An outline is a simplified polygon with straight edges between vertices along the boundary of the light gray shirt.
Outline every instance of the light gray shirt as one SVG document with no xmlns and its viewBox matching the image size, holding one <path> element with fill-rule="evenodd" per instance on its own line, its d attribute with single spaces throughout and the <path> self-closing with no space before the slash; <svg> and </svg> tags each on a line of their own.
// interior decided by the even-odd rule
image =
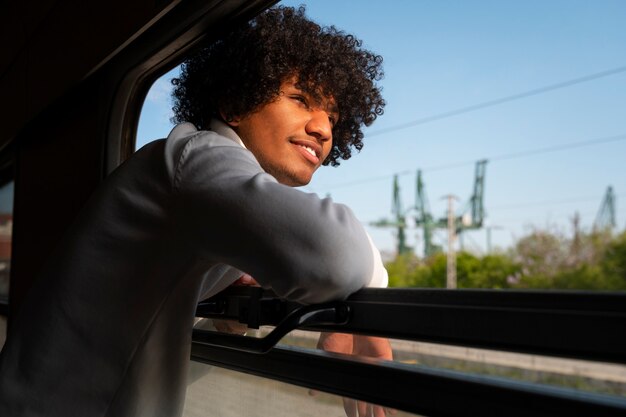
<svg viewBox="0 0 626 417">
<path fill-rule="evenodd" d="M 168 137 L 145 146 L 108 177 L 88 203 L 28 295 L 12 327 L 0 359 L 0 416 L 175 416 L 182 413 L 193 316 L 197 302 L 224 289 L 246 271 L 262 285 L 282 297 L 304 303 L 315 303 L 344 298 L 369 283 L 384 287 L 387 274 L 364 229 L 347 207 L 280 184 L 265 172 L 228 126 L 216 121 L 213 132 L 198 131 L 190 124 L 177 125 Z"/>
</svg>

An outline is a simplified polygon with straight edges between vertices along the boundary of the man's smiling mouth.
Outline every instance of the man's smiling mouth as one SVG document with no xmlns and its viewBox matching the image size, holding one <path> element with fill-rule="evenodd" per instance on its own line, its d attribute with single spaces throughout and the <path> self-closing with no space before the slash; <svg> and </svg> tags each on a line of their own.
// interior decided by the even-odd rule
<svg viewBox="0 0 626 417">
<path fill-rule="evenodd" d="M 317 144 L 310 141 L 300 140 L 295 139 L 290 141 L 290 143 L 296 146 L 302 156 L 311 163 L 317 165 L 320 163 L 320 159 L 322 154 L 322 147 Z"/>
<path fill-rule="evenodd" d="M 303 145 L 297 145 L 300 146 L 303 148 L 313 156 L 317 157 L 316 152 L 311 148 L 307 146 Z"/>
</svg>

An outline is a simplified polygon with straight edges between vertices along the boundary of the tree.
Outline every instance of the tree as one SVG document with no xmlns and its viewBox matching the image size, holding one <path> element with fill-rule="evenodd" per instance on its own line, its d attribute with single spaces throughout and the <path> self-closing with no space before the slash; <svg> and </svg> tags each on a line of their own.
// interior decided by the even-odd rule
<svg viewBox="0 0 626 417">
<path fill-rule="evenodd" d="M 562 235 L 552 232 L 534 228 L 530 234 L 518 240 L 514 247 L 513 252 L 514 259 L 518 262 L 522 269 L 523 276 L 533 276 L 552 277 L 563 268 L 567 261 L 568 253 L 568 244 Z"/>
<path fill-rule="evenodd" d="M 457 256 L 457 274 L 459 288 L 480 288 L 503 289 L 511 288 L 600 290 L 626 290 L 626 231 L 615 237 L 606 232 L 576 233 L 574 239 L 568 239 L 562 234 L 534 228 L 529 234 L 521 238 L 511 250 L 505 253 L 499 253 L 480 256 L 466 252 L 460 252 Z M 446 280 L 446 254 L 439 252 L 422 260 L 412 253 L 403 254 L 387 264 L 391 287 L 417 287 L 444 288 Z"/>
<path fill-rule="evenodd" d="M 626 230 L 612 240 L 607 247 L 601 260 L 600 265 L 603 275 L 606 276 L 612 288 L 610 289 L 617 289 L 626 290 Z"/>
<path fill-rule="evenodd" d="M 521 271 L 521 267 L 509 256 L 505 254 L 489 254 L 479 259 L 478 267 L 468 273 L 468 282 L 465 288 L 484 288 L 501 289 L 510 288 L 517 284 Z"/>
</svg>

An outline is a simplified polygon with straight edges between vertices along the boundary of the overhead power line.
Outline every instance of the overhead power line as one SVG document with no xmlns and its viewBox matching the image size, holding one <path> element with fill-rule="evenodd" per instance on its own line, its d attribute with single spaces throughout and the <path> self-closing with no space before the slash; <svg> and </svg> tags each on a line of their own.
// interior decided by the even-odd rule
<svg viewBox="0 0 626 417">
<path fill-rule="evenodd" d="M 526 224 L 533 221 L 548 221 L 556 223 L 560 221 L 566 221 L 569 223 L 572 212 L 559 212 L 555 213 L 552 212 L 548 213 L 540 213 L 530 216 L 525 216 L 499 218 L 498 217 L 492 218 L 493 223 L 502 225 L 509 224 L 507 225 L 516 224 Z M 596 211 L 586 211 L 577 213 L 584 219 L 587 218 L 590 224 L 593 223 L 593 220 L 597 213 L 597 209 Z M 618 210 L 616 214 L 623 218 L 626 214 L 626 210 Z"/>
<path fill-rule="evenodd" d="M 554 152 L 587 146 L 591 146 L 624 140 L 626 140 L 626 133 L 618 135 L 598 138 L 565 144 L 511 153 L 476 159 L 486 159 L 491 162 L 496 161 L 519 158 Z M 371 177 L 333 185 L 329 187 L 325 187 L 326 190 L 340 188 L 385 180 L 387 180 L 395 175 L 401 176 L 413 174 L 413 170 L 405 170 L 400 172 L 392 173 L 375 177 Z M 426 167 L 421 170 L 424 172 L 429 172 L 456 168 L 475 164 L 476 160 L 467 160 L 446 164 Z"/>
<path fill-rule="evenodd" d="M 412 170 L 405 170 L 400 172 L 390 174 L 386 174 L 379 176 L 375 177 L 371 177 L 338 184 L 328 187 L 324 187 L 325 190 L 332 189 L 341 188 L 349 186 L 358 185 L 366 183 L 370 183 L 379 181 L 388 180 L 394 176 L 394 175 L 403 176 L 416 173 Z"/>
<path fill-rule="evenodd" d="M 601 144 L 624 140 L 626 139 L 626 133 L 617 135 L 586 140 L 565 144 L 557 145 L 546 147 L 511 153 L 498 155 L 479 159 L 488 159 L 490 162 L 503 160 L 520 158 L 535 155 L 571 149 L 581 147 Z M 454 163 L 429 167 L 425 167 L 422 171 L 434 171 L 455 168 L 462 166 L 473 165 L 475 160 L 470 161 L 462 161 Z"/>
<path fill-rule="evenodd" d="M 471 112 L 505 103 L 567 87 L 620 73 L 626 72 L 626 66 L 619 67 L 592 74 L 546 86 L 511 95 L 444 112 L 410 121 L 366 134 L 367 137 L 377 136 L 391 132 L 408 128 L 455 116 L 462 114 Z"/>
<path fill-rule="evenodd" d="M 493 209 L 501 210 L 518 209 L 532 207 L 541 207 L 564 204 L 568 204 L 585 202 L 596 201 L 594 202 L 601 201 L 603 195 L 598 196 L 590 197 L 575 197 L 567 198 L 556 200 L 548 200 L 531 202 L 527 202 L 513 203 L 502 205 L 490 206 L 490 210 L 495 210 Z M 614 196 L 622 198 L 625 194 L 621 194 Z"/>
</svg>

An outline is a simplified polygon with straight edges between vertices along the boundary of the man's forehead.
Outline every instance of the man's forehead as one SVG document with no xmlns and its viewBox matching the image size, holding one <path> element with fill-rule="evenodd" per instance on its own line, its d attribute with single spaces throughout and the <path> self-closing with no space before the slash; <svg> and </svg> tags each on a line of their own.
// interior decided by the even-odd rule
<svg viewBox="0 0 626 417">
<path fill-rule="evenodd" d="M 334 94 L 325 85 L 312 82 L 302 82 L 295 76 L 288 78 L 284 83 L 290 84 L 295 88 L 310 96 L 310 98 L 314 100 L 316 104 L 323 108 L 327 111 L 335 113 L 338 113 L 338 106 Z"/>
<path fill-rule="evenodd" d="M 313 101 L 321 108 L 330 113 L 339 113 L 338 106 L 334 96 L 331 94 L 327 95 L 322 93 L 318 90 L 314 93 L 308 93 Z"/>
</svg>

